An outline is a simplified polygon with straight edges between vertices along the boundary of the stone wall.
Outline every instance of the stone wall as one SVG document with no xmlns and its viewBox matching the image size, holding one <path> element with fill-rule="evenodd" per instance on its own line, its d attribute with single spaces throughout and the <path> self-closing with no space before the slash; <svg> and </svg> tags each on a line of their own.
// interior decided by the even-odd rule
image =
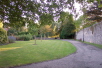
<svg viewBox="0 0 102 68">
<path fill-rule="evenodd" d="M 86 28 L 85 28 L 82 30 L 76 33 L 76 39 L 81 40 L 85 39 L 84 40 L 84 41 L 92 43 L 101 44 L 102 44 L 102 22 L 98 23 L 97 23 L 90 27 Z"/>
</svg>

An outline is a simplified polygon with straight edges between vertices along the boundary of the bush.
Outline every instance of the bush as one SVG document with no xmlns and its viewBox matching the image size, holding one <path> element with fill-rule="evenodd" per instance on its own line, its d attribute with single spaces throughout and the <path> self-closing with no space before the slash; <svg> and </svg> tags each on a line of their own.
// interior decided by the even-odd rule
<svg viewBox="0 0 102 68">
<path fill-rule="evenodd" d="M 31 33 L 28 32 L 18 32 L 18 35 L 27 35 Z"/>
<path fill-rule="evenodd" d="M 14 43 L 16 40 L 17 39 L 13 36 L 8 36 L 8 42 L 10 43 Z"/>
<path fill-rule="evenodd" d="M 2 44 L 7 43 L 8 39 L 7 38 L 7 31 L 2 28 L 0 28 L 0 44 Z"/>
<path fill-rule="evenodd" d="M 15 35 L 17 34 L 17 32 L 14 28 L 10 28 L 7 32 L 8 36 Z"/>
<path fill-rule="evenodd" d="M 70 23 L 70 24 L 63 25 L 65 26 L 63 27 L 61 33 L 60 34 L 60 38 L 63 39 L 70 39 L 74 38 L 75 34 L 74 29 L 75 31 L 75 26 L 74 25 Z"/>
<path fill-rule="evenodd" d="M 19 40 L 28 41 L 32 39 L 32 35 L 30 34 L 26 34 L 28 35 L 21 35 L 17 36 L 17 40 Z"/>
</svg>

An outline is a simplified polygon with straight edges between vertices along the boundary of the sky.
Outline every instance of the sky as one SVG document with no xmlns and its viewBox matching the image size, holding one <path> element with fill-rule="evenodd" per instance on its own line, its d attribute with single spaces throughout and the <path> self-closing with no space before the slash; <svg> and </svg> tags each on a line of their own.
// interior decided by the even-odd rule
<svg viewBox="0 0 102 68">
<path fill-rule="evenodd" d="M 76 9 L 76 13 L 78 14 L 77 18 L 75 18 L 75 14 L 73 13 L 72 13 L 74 16 L 74 20 L 77 20 L 82 14 L 83 16 L 83 11 L 82 13 L 80 6 L 82 5 L 80 4 L 76 2 L 75 2 L 74 6 Z M 70 14 L 71 11 L 67 8 L 66 8 L 62 11 L 69 12 Z M 57 21 L 58 17 L 55 17 L 54 20 Z M 37 2 L 40 2 L 40 0 L 37 0 Z M 46 2 L 46 0 L 43 1 Z M 66 0 L 62 0 L 64 1 Z"/>
<path fill-rule="evenodd" d="M 76 20 L 82 15 L 83 15 L 83 12 L 81 10 L 81 6 L 80 8 L 81 4 L 75 2 L 74 7 L 76 8 L 76 12 L 78 15 L 78 17 L 76 19 L 74 16 L 75 21 Z M 72 12 L 67 8 L 63 10 L 66 12 Z M 74 12 L 73 15 L 75 15 Z"/>
</svg>

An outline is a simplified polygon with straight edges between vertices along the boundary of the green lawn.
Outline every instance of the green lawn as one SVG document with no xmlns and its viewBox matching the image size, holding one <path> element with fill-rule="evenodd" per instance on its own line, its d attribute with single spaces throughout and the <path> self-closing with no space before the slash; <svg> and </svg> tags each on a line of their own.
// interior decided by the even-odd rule
<svg viewBox="0 0 102 68">
<path fill-rule="evenodd" d="M 42 42 L 39 40 L 37 40 L 37 45 L 33 45 L 34 43 L 34 41 L 16 41 L 16 43 L 13 43 L 8 45 L 0 46 L 0 68 L 4 68 L 16 66 L 27 64 L 40 62 L 49 60 L 58 59 L 69 55 L 70 54 L 74 53 L 76 50 L 76 49 L 72 44 L 67 42 L 68 41 L 54 40 L 43 40 Z"/>
<path fill-rule="evenodd" d="M 102 49 L 102 45 L 93 43 L 85 42 L 84 43 L 92 45 L 101 49 Z"/>
</svg>

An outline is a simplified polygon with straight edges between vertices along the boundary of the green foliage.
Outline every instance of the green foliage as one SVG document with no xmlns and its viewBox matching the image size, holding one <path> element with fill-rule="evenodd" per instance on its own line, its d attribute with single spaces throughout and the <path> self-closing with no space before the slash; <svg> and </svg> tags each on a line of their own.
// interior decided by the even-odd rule
<svg viewBox="0 0 102 68">
<path fill-rule="evenodd" d="M 0 12 L 1 18 L 2 19 L 6 17 L 4 16 L 7 16 L 6 19 L 7 20 L 11 23 L 13 23 L 14 24 L 19 22 L 23 20 L 23 19 L 22 15 L 31 17 L 33 15 L 29 13 L 34 13 L 38 11 L 38 7 L 41 6 L 39 4 L 34 1 L 36 0 L 6 0 L 8 1 L 4 0 L 0 0 L 0 5 L 3 7 L 0 7 L 0 9 L 1 11 L 5 11 L 6 12 Z M 35 8 L 36 8 L 36 9 L 35 10 Z"/>
<path fill-rule="evenodd" d="M 31 34 L 29 32 L 18 32 L 18 35 L 24 35 Z"/>
<path fill-rule="evenodd" d="M 51 14 L 47 14 L 45 13 L 41 15 L 40 18 L 40 24 L 43 25 L 47 25 L 52 23 L 53 21 L 53 16 Z"/>
<path fill-rule="evenodd" d="M 10 28 L 10 30 L 9 28 L 7 32 L 8 36 L 15 35 L 17 34 L 17 32 L 14 28 Z"/>
<path fill-rule="evenodd" d="M 84 19 L 88 16 L 82 15 L 79 19 L 74 21 L 74 26 L 75 24 L 76 30 L 74 31 L 79 31 L 84 28 L 86 28 L 92 26 L 92 25 L 97 23 L 97 22 L 86 20 L 88 19 Z"/>
<path fill-rule="evenodd" d="M 40 35 L 41 34 L 45 34 L 49 32 L 52 32 L 52 29 L 50 25 L 44 25 L 40 27 L 39 30 Z"/>
<path fill-rule="evenodd" d="M 66 20 L 66 19 L 70 18 L 69 13 L 67 12 L 61 12 L 60 15 L 59 22 L 60 22 L 64 23 Z"/>
<path fill-rule="evenodd" d="M 0 44 L 7 43 L 8 39 L 7 38 L 7 32 L 2 28 L 0 28 Z"/>
<path fill-rule="evenodd" d="M 61 33 L 62 30 L 64 26 L 68 23 L 73 23 L 73 18 L 72 14 L 70 14 L 67 12 L 61 12 L 59 20 L 60 23 L 61 21 L 60 28 L 57 33 L 57 34 Z"/>
<path fill-rule="evenodd" d="M 60 34 L 60 38 L 63 39 L 65 39 L 74 38 L 75 32 L 74 33 L 75 27 L 74 25 L 70 23 L 71 24 L 66 24 L 63 28 Z"/>
<path fill-rule="evenodd" d="M 58 32 L 60 33 L 60 38 L 63 39 L 70 38 L 74 38 L 75 31 L 74 33 L 75 27 L 73 22 L 73 18 L 72 14 L 70 14 L 66 12 L 62 12 L 60 16 L 59 21 L 61 21 L 61 26 Z"/>
<path fill-rule="evenodd" d="M 74 21 L 75 27 L 76 27 L 76 31 L 79 31 L 80 29 L 81 24 L 82 25 L 84 20 L 84 16 L 80 16 L 80 18 L 79 19 Z"/>
<path fill-rule="evenodd" d="M 32 39 L 32 35 L 30 34 L 26 34 L 28 35 L 19 35 L 17 36 L 17 40 L 19 40 L 28 41 Z"/>
<path fill-rule="evenodd" d="M 38 29 L 39 31 L 38 26 L 37 24 L 30 24 L 28 30 L 28 32 L 32 35 L 38 35 Z"/>
</svg>

